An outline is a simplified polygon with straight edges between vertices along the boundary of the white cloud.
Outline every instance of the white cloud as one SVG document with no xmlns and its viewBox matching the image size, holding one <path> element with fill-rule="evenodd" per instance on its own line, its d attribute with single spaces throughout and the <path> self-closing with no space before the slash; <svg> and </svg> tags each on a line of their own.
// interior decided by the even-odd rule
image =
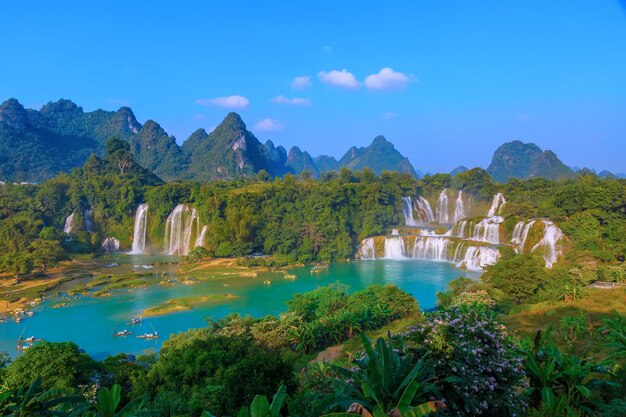
<svg viewBox="0 0 626 417">
<path fill-rule="evenodd" d="M 272 99 L 271 101 L 275 103 L 282 104 L 287 104 L 305 106 L 310 106 L 311 104 L 311 99 L 307 98 L 297 98 L 299 97 L 289 98 L 287 97 L 282 95 L 278 95 L 278 96 Z"/>
<path fill-rule="evenodd" d="M 310 87 L 311 82 L 309 76 L 299 76 L 294 78 L 291 84 L 291 87 L 298 90 L 302 90 L 307 88 Z"/>
<path fill-rule="evenodd" d="M 234 95 L 230 96 L 220 97 L 209 99 L 199 99 L 194 102 L 200 105 L 207 106 L 211 106 L 211 105 L 228 108 L 239 109 L 244 109 L 249 105 L 250 101 L 245 97 L 238 95 Z"/>
<path fill-rule="evenodd" d="M 360 84 L 352 73 L 344 69 L 340 71 L 338 70 L 331 70 L 330 72 L 320 71 L 318 74 L 318 78 L 323 82 L 335 86 L 343 88 L 352 89 L 359 87 Z"/>
<path fill-rule="evenodd" d="M 407 84 L 415 79 L 412 75 L 394 71 L 392 68 L 386 67 L 380 70 L 377 74 L 373 74 L 366 77 L 364 82 L 367 88 L 374 90 L 378 90 L 382 91 L 389 90 L 393 90 L 397 91 L 404 90 Z"/>
<path fill-rule="evenodd" d="M 381 116 L 381 118 L 386 119 L 390 119 L 396 117 L 396 113 L 392 112 L 384 112 Z"/>
<path fill-rule="evenodd" d="M 266 118 L 257 122 L 254 126 L 254 130 L 262 132 L 275 132 L 283 130 L 284 125 L 276 120 L 268 118 Z"/>
</svg>

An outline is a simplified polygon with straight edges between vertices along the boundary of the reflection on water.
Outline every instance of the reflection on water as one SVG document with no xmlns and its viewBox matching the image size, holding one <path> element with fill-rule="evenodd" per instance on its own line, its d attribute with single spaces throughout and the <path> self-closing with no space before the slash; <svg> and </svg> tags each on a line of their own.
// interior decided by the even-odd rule
<svg viewBox="0 0 626 417">
<path fill-rule="evenodd" d="M 24 329 L 24 337 L 34 336 L 57 342 L 71 340 L 97 358 L 121 352 L 137 354 L 158 350 L 162 343 L 170 334 L 206 325 L 206 318 L 216 319 L 232 313 L 258 317 L 269 314 L 278 314 L 286 310 L 285 302 L 295 294 L 310 291 L 318 287 L 336 283 L 348 285 L 351 291 L 359 290 L 373 284 L 394 284 L 416 297 L 422 309 L 435 306 L 437 291 L 444 290 L 449 281 L 463 275 L 474 278 L 479 275 L 474 272 L 461 271 L 446 263 L 415 260 L 373 260 L 331 264 L 329 268 L 313 274 L 309 267 L 295 269 L 289 272 L 297 276 L 296 280 L 286 279 L 280 273 L 264 273 L 255 278 L 245 278 L 239 277 L 200 282 L 193 285 L 178 284 L 173 287 L 153 287 L 115 291 L 111 297 L 96 298 L 85 296 L 68 302 L 68 307 L 54 309 L 52 305 L 57 304 L 59 299 L 48 299 L 34 309 L 36 315 L 18 324 L 12 321 L 0 325 L 0 350 L 7 350 L 13 357 L 17 339 Z M 125 323 L 145 309 L 173 298 L 196 296 L 205 294 L 234 294 L 240 297 L 225 304 L 210 304 L 200 305 L 191 310 L 145 319 L 141 325 L 129 326 Z M 158 264 L 153 269 L 143 268 L 146 272 L 154 273 L 154 283 L 158 282 L 163 275 L 171 274 L 175 266 L 163 262 L 171 262 L 173 257 L 122 256 L 111 262 L 121 265 L 143 265 Z M 153 326 L 159 333 L 162 339 L 154 340 L 137 339 L 136 334 L 151 333 Z M 111 337 L 114 329 L 118 331 L 125 329 L 133 331 L 133 335 L 122 337 Z M 67 290 L 70 285 L 64 284 L 63 290 Z"/>
</svg>

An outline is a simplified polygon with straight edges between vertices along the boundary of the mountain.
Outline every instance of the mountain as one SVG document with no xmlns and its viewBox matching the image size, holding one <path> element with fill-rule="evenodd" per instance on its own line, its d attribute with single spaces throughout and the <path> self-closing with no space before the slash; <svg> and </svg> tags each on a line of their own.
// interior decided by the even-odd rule
<svg viewBox="0 0 626 417">
<path fill-rule="evenodd" d="M 313 159 L 318 169 L 321 173 L 331 171 L 337 171 L 340 169 L 339 162 L 333 157 L 325 155 L 321 155 Z"/>
<path fill-rule="evenodd" d="M 285 166 L 293 173 L 299 175 L 304 171 L 308 171 L 314 179 L 319 177 L 319 172 L 317 167 L 309 153 L 301 151 L 298 147 L 294 146 L 289 152 L 286 162 Z"/>
<path fill-rule="evenodd" d="M 131 109 L 124 107 L 115 112 L 100 110 L 87 112 L 69 100 L 64 99 L 46 104 L 39 111 L 24 108 L 16 99 L 9 99 L 0 106 L 0 178 L 21 181 L 39 181 L 83 165 L 92 153 L 102 156 L 107 138 L 115 137 L 129 142 L 137 160 L 140 164 L 166 179 L 172 179 L 176 173 L 175 165 L 180 163 L 180 152 L 173 137 L 169 137 L 155 122 L 149 121 L 143 126 L 138 123 Z"/>
<path fill-rule="evenodd" d="M 318 156 L 315 160 L 317 166 L 320 172 L 325 172 L 331 170 L 339 170 L 342 168 L 348 168 L 354 170 L 362 170 L 367 167 L 379 175 L 384 171 L 392 171 L 405 172 L 417 177 L 415 170 L 410 161 L 395 149 L 394 145 L 385 139 L 384 136 L 377 136 L 369 146 L 359 148 L 352 146 L 338 162 L 334 158 L 324 155 Z"/>
<path fill-rule="evenodd" d="M 182 150 L 188 161 L 186 176 L 191 179 L 203 181 L 215 179 L 227 179 L 253 175 L 263 169 L 273 175 L 274 170 L 268 156 L 266 148 L 253 134 L 246 129 L 246 125 L 238 114 L 231 112 L 226 117 L 210 134 L 196 131 L 182 146 Z"/>
<path fill-rule="evenodd" d="M 568 177 L 573 175 L 573 171 L 561 162 L 553 152 L 548 150 L 544 151 L 533 143 L 524 143 L 520 141 L 513 141 L 501 145 L 495 152 L 487 171 L 496 181 L 504 182 L 511 178 L 516 178 L 525 179 L 533 177 L 542 177 L 548 179 L 555 179 Z"/>
<path fill-rule="evenodd" d="M 450 172 L 450 175 L 453 177 L 468 170 L 468 168 L 462 165 L 457 167 Z"/>
<path fill-rule="evenodd" d="M 379 174 L 386 169 L 416 174 L 412 166 L 383 136 L 376 137 L 370 146 L 362 148 L 352 147 L 340 161 L 328 156 L 320 156 L 314 160 L 308 152 L 294 146 L 288 153 L 282 146 L 276 147 L 270 140 L 263 144 L 250 132 L 238 113 L 229 113 L 216 129 L 209 133 L 202 129 L 197 130 L 180 146 L 156 121 L 148 120 L 142 126 L 129 107 L 123 107 L 116 111 L 97 110 L 89 113 L 71 101 L 63 99 L 46 104 L 39 110 L 26 109 L 15 99 L 9 99 L 0 105 L 0 180 L 38 182 L 83 165 L 92 154 L 102 157 L 105 152 L 105 143 L 112 136 L 128 143 L 135 159 L 140 165 L 167 181 L 188 179 L 202 181 L 250 176 L 262 170 L 273 176 L 280 176 L 290 173 L 298 175 L 307 170 L 314 177 L 319 177 L 320 173 L 345 167 L 358 170 L 368 167 Z"/>
</svg>

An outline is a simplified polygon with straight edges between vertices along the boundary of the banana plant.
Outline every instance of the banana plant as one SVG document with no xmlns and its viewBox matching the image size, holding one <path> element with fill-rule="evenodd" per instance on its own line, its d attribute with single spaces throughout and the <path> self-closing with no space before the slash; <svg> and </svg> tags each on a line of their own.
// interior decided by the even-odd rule
<svg viewBox="0 0 626 417">
<path fill-rule="evenodd" d="M 594 390 L 603 384 L 610 384 L 610 382 L 600 380 L 596 376 L 601 373 L 608 373 L 609 362 L 605 361 L 599 362 L 578 358 L 573 355 L 564 354 L 555 346 L 540 347 L 535 351 L 526 351 L 525 366 L 526 374 L 529 379 L 529 388 L 527 393 L 531 399 L 531 403 L 549 415 L 556 416 L 569 416 L 592 415 L 600 403 L 592 398 Z"/>
<path fill-rule="evenodd" d="M 56 416 L 70 416 L 69 409 L 82 409 L 81 406 L 85 401 L 82 397 L 73 394 L 71 390 L 54 388 L 45 390 L 41 387 L 41 378 L 37 377 L 30 385 L 21 387 L 13 390 L 10 389 L 0 392 L 0 414 L 7 417 Z"/>
<path fill-rule="evenodd" d="M 116 411 L 121 400 L 121 385 L 115 384 L 110 389 L 105 387 L 100 389 L 98 392 L 98 399 L 92 410 L 86 414 L 87 416 L 100 417 L 123 417 L 130 416 L 141 407 L 143 400 L 142 398 L 137 398 L 131 401 L 118 411 Z"/>
<path fill-rule="evenodd" d="M 358 368 L 354 370 L 347 369 L 337 366 L 333 366 L 333 370 L 342 378 L 332 379 L 327 381 L 333 389 L 337 398 L 335 406 L 347 408 L 347 412 L 334 413 L 328 414 L 324 417 L 350 417 L 358 414 L 367 417 L 421 417 L 446 407 L 442 401 L 431 401 L 415 405 L 419 398 L 425 394 L 435 389 L 429 382 L 430 369 L 422 357 L 413 367 L 408 358 L 401 357 L 390 341 L 390 346 L 380 337 L 373 348 L 370 339 L 361 332 L 360 336 L 366 355 L 364 359 L 354 361 Z"/>
</svg>

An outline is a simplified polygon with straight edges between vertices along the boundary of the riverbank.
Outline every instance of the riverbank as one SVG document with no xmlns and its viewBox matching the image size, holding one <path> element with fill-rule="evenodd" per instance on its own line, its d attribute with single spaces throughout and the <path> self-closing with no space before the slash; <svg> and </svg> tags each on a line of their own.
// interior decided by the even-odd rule
<svg viewBox="0 0 626 417">
<path fill-rule="evenodd" d="M 0 275 L 0 315 L 5 315 L 24 310 L 25 311 L 37 304 L 44 298 L 49 297 L 63 284 L 63 292 L 72 295 L 83 294 L 97 297 L 110 295 L 112 291 L 124 289 L 129 290 L 155 285 L 176 285 L 177 283 L 189 285 L 208 280 L 217 280 L 238 277 L 247 279 L 256 278 L 263 272 L 270 272 L 272 268 L 261 266 L 241 266 L 239 258 L 215 258 L 196 261 L 189 261 L 177 259 L 167 259 L 163 261 L 146 264 L 138 264 L 128 263 L 131 259 L 122 255 L 115 257 L 102 258 L 95 262 L 79 261 L 70 261 L 61 263 L 57 267 L 49 269 L 45 275 L 39 273 L 24 277 L 18 281 L 10 274 Z"/>
</svg>

